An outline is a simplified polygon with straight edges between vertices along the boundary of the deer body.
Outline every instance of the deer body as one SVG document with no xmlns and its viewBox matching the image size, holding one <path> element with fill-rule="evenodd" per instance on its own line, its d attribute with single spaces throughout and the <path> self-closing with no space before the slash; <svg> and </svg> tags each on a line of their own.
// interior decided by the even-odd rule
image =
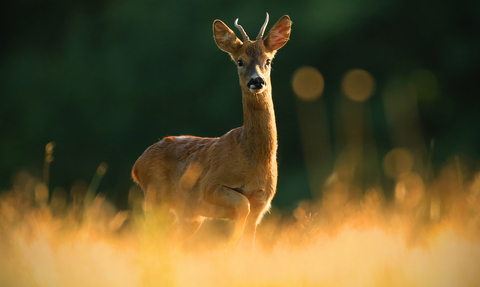
<svg viewBox="0 0 480 287">
<path fill-rule="evenodd" d="M 220 20 L 214 21 L 213 28 L 215 41 L 220 49 L 228 53 L 237 64 L 241 88 L 244 117 L 244 125 L 229 132 L 218 138 L 204 138 L 189 136 L 167 137 L 150 147 L 142 154 L 133 167 L 132 176 L 145 192 L 146 205 L 158 204 L 163 209 L 173 211 L 178 218 L 169 230 L 169 238 L 176 243 L 184 241 L 199 228 L 204 218 L 215 218 L 228 219 L 236 222 L 230 243 L 236 243 L 244 236 L 246 241 L 251 242 L 254 238 L 256 226 L 269 207 L 276 190 L 277 176 L 277 136 L 270 81 L 270 64 L 275 54 L 289 39 L 291 22 L 289 16 L 283 16 L 271 30 L 265 40 L 261 39 L 268 20 L 268 16 L 256 41 L 250 41 L 241 27 L 235 22 L 242 34 L 244 42 L 240 41 L 230 29 Z"/>
</svg>

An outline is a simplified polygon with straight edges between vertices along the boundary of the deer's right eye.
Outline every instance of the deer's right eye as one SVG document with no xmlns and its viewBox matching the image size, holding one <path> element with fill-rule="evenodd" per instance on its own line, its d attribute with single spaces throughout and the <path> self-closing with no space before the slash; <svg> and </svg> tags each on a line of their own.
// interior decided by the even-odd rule
<svg viewBox="0 0 480 287">
<path fill-rule="evenodd" d="M 244 64 L 242 60 L 238 60 L 237 64 L 238 62 L 238 67 L 243 67 Z"/>
</svg>

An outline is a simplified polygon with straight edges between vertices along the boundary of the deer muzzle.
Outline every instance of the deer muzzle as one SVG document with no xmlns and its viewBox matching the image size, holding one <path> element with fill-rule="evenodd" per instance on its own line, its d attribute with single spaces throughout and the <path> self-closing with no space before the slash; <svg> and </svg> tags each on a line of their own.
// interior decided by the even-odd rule
<svg viewBox="0 0 480 287">
<path fill-rule="evenodd" d="M 265 81 L 260 77 L 254 77 L 256 78 L 252 78 L 247 84 L 248 87 L 252 93 L 257 93 L 261 91 L 265 86 Z"/>
</svg>

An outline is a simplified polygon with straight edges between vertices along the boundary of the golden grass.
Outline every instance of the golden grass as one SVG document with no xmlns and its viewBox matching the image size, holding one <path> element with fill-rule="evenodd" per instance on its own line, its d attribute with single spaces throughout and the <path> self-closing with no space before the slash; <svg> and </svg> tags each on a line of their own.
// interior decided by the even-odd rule
<svg viewBox="0 0 480 287">
<path fill-rule="evenodd" d="M 330 191 L 318 202 L 302 202 L 291 215 L 282 215 L 277 209 L 268 215 L 259 227 L 256 247 L 250 250 L 224 248 L 231 224 L 224 222 L 210 221 L 179 250 L 167 250 L 162 243 L 162 219 L 154 215 L 144 220 L 138 188 L 131 189 L 131 211 L 119 212 L 99 194 L 87 208 L 81 196 L 87 187 L 73 186 L 72 202 L 68 202 L 64 191 L 55 189 L 48 205 L 41 182 L 25 173 L 20 174 L 11 190 L 0 196 L 0 286 L 255 286 L 480 286 L 480 276 L 480 177 L 461 184 L 449 178 L 450 173 L 444 172 L 431 186 L 438 186 L 435 192 L 407 181 L 397 181 L 397 189 L 403 188 L 393 202 L 386 202 L 380 191 L 370 190 L 363 196 L 353 196 L 348 183 L 332 180 Z"/>
</svg>

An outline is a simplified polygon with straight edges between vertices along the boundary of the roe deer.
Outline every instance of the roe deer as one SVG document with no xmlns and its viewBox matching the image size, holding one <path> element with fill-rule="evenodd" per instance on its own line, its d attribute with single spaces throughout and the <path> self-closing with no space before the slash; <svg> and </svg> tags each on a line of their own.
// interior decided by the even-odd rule
<svg viewBox="0 0 480 287">
<path fill-rule="evenodd" d="M 132 171 L 132 178 L 139 184 L 145 193 L 146 207 L 156 203 L 164 210 L 174 211 L 177 219 L 170 228 L 167 235 L 171 242 L 177 244 L 182 242 L 198 230 L 204 218 L 228 219 L 236 222 L 229 244 L 235 244 L 242 239 L 247 243 L 253 243 L 256 227 L 263 215 L 268 209 L 276 190 L 277 178 L 277 135 L 270 80 L 271 62 L 277 50 L 284 46 L 289 39 L 291 28 L 290 16 L 285 15 L 274 25 L 265 39 L 262 39 L 268 20 L 268 12 L 266 19 L 255 41 L 251 41 L 236 19 L 235 24 L 243 36 L 243 43 L 228 26 L 218 19 L 213 22 L 214 40 L 219 48 L 228 53 L 237 65 L 242 95 L 244 125 L 230 131 L 218 138 L 205 138 L 190 136 L 174 136 L 166 137 L 148 148 L 137 160 Z"/>
</svg>

